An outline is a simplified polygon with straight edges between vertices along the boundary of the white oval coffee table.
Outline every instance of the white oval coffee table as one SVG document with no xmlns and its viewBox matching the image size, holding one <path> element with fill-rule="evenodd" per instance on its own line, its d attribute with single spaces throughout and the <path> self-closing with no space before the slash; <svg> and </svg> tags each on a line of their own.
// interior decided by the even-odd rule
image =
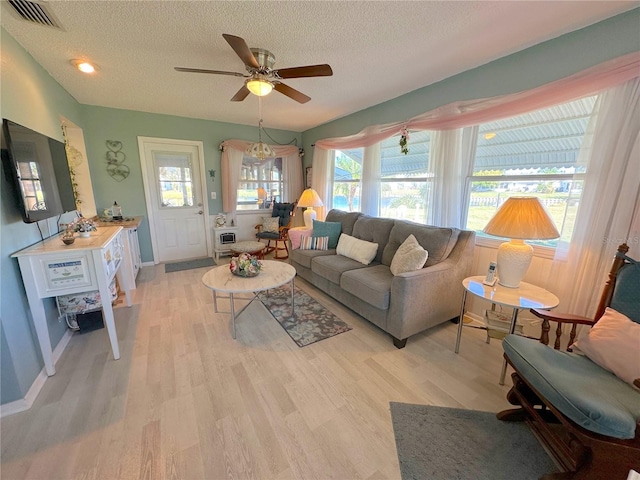
<svg viewBox="0 0 640 480">
<path fill-rule="evenodd" d="M 213 291 L 214 307 L 214 312 L 218 313 L 217 301 L 218 293 L 228 293 L 229 297 L 220 298 L 229 298 L 233 330 L 232 337 L 236 338 L 235 322 L 237 317 L 257 298 L 259 292 L 278 287 L 291 282 L 291 295 L 292 317 L 294 313 L 294 280 L 296 273 L 295 268 L 288 264 L 279 261 L 269 260 L 261 260 L 262 266 L 260 274 L 255 277 L 242 277 L 232 274 L 228 265 L 221 265 L 210 270 L 203 275 L 202 281 L 205 286 Z M 235 313 L 234 295 L 238 293 L 253 293 L 253 297 L 239 312 Z"/>
</svg>

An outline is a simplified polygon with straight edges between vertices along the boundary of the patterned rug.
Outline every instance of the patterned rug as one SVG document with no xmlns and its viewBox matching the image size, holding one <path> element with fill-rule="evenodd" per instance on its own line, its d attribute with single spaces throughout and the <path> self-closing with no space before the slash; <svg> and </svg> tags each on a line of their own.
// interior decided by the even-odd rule
<svg viewBox="0 0 640 480">
<path fill-rule="evenodd" d="M 259 298 L 274 317 L 299 347 L 305 346 L 348 331 L 352 328 L 303 291 L 295 287 L 294 293 L 295 303 L 294 318 L 291 318 L 291 288 L 289 284 L 273 289 L 259 294 Z"/>
</svg>

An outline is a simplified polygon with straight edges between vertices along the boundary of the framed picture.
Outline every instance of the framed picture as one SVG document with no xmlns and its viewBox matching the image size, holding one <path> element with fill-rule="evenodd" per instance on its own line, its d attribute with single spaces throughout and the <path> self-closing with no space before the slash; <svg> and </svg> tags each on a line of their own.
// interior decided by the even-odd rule
<svg viewBox="0 0 640 480">
<path fill-rule="evenodd" d="M 312 167 L 306 167 L 306 188 L 311 188 L 312 184 Z"/>
</svg>

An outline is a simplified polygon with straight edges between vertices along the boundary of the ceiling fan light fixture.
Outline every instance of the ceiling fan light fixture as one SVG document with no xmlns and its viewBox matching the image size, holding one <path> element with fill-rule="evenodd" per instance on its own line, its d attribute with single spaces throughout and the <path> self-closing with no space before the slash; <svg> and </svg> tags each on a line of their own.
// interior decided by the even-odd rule
<svg viewBox="0 0 640 480">
<path fill-rule="evenodd" d="M 246 81 L 246 86 L 250 92 L 257 96 L 265 96 L 269 94 L 273 89 L 273 84 L 267 80 L 262 76 L 256 76 L 251 78 Z"/>
</svg>

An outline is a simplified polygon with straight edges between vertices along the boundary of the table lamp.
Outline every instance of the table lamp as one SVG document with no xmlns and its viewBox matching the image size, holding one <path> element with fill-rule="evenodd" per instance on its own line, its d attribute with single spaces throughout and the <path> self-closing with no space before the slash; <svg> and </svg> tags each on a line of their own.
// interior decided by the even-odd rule
<svg viewBox="0 0 640 480">
<path fill-rule="evenodd" d="M 524 243 L 524 240 L 533 240 L 554 239 L 560 237 L 559 233 L 545 208 L 537 197 L 510 197 L 498 210 L 483 231 L 489 235 L 510 238 L 510 241 L 502 243 L 498 249 L 497 260 L 498 282 L 505 287 L 517 288 L 520 282 L 527 272 L 533 256 L 533 248 L 529 245 Z"/>
<path fill-rule="evenodd" d="M 313 228 L 313 221 L 316 217 L 316 213 L 313 207 L 319 207 L 324 205 L 318 194 L 314 189 L 308 188 L 302 194 L 298 202 L 298 207 L 306 207 L 306 210 L 304 212 L 304 223 L 307 228 Z"/>
</svg>

